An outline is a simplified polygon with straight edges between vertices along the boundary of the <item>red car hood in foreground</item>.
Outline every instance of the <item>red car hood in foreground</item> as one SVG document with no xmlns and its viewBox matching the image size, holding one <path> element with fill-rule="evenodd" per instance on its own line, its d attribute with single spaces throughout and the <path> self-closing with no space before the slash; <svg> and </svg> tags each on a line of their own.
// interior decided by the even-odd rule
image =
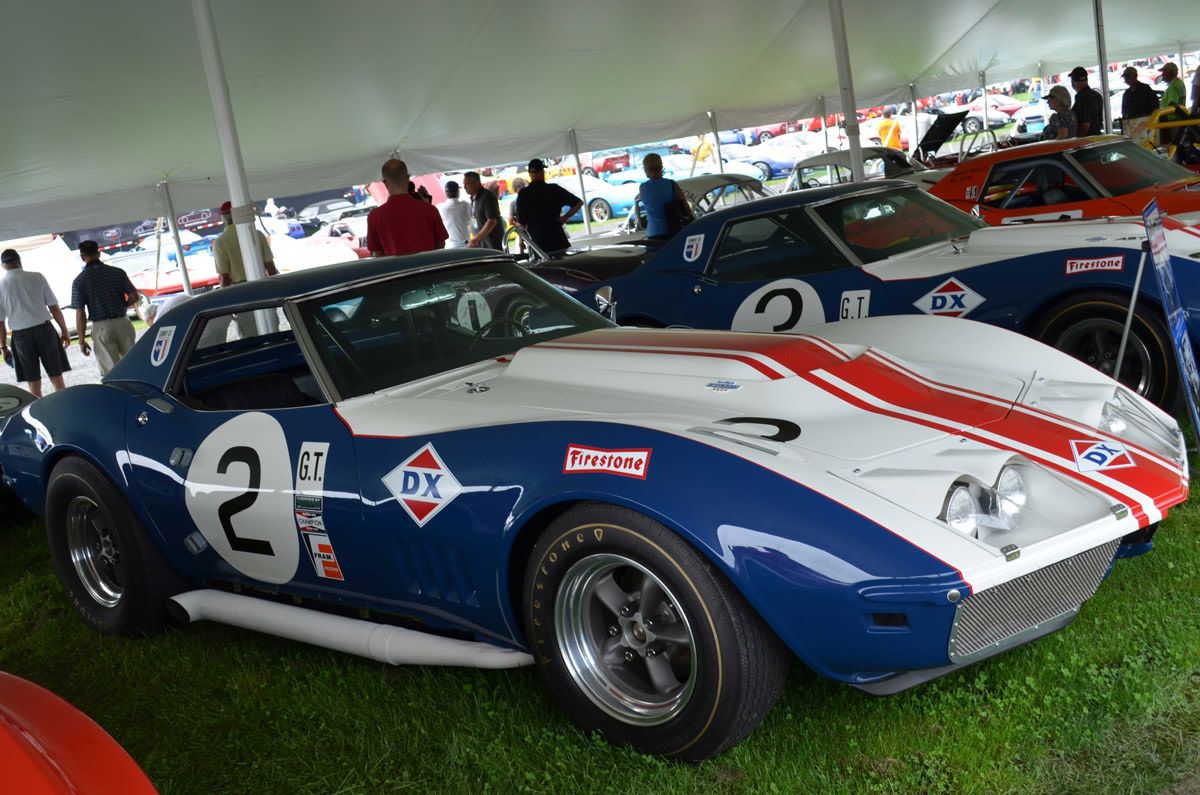
<svg viewBox="0 0 1200 795">
<path fill-rule="evenodd" d="M 145 774 L 122 747 L 96 723 L 60 697 L 32 683 L 0 671 L 0 788 L 7 792 L 30 794 L 70 793 L 138 795 L 158 792 Z"/>
</svg>

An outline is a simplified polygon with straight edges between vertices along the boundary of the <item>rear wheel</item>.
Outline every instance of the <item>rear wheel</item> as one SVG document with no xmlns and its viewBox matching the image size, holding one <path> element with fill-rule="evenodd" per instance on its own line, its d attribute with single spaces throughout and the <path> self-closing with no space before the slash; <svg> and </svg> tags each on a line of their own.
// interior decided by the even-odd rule
<svg viewBox="0 0 1200 795">
<path fill-rule="evenodd" d="M 773 175 L 773 171 L 769 164 L 759 161 L 752 164 L 760 171 L 762 180 L 765 181 L 771 179 Z"/>
<path fill-rule="evenodd" d="M 1163 322 L 1152 312 L 1140 304 L 1136 307 L 1120 373 L 1115 373 L 1116 361 L 1128 308 L 1117 296 L 1100 293 L 1091 293 L 1075 297 L 1052 308 L 1035 327 L 1033 336 L 1109 375 L 1161 407 L 1169 408 L 1174 401 L 1178 388 L 1177 369 L 1174 362 L 1171 338 Z"/>
<path fill-rule="evenodd" d="M 612 216 L 613 212 L 611 204 L 607 201 L 603 199 L 594 199 L 588 204 L 590 214 L 593 220 L 600 222 L 609 220 Z"/>
<path fill-rule="evenodd" d="M 667 528 L 629 509 L 591 502 L 568 510 L 547 529 L 534 548 L 525 576 L 525 626 L 540 669 L 563 708 L 584 731 L 599 731 L 612 743 L 632 746 L 641 752 L 692 761 L 715 756 L 745 737 L 763 718 L 782 692 L 791 654 L 730 584 L 696 551 Z"/>
<path fill-rule="evenodd" d="M 166 599 L 187 588 L 187 581 L 171 569 L 120 492 L 94 464 L 79 457 L 68 457 L 56 465 L 50 476 L 46 501 L 46 527 L 50 550 L 58 578 L 70 602 L 88 624 L 107 634 L 149 634 L 162 629 L 168 622 Z"/>
<path fill-rule="evenodd" d="M 583 175 L 592 177 L 596 177 L 597 173 L 595 169 L 589 166 L 583 168 L 582 171 Z"/>
<path fill-rule="evenodd" d="M 977 133 L 982 130 L 983 126 L 982 120 L 976 117 L 969 117 L 964 120 L 962 124 L 965 132 L 969 134 Z"/>
<path fill-rule="evenodd" d="M 759 136 L 759 143 L 770 141 L 774 136 L 770 131 L 762 131 Z"/>
</svg>

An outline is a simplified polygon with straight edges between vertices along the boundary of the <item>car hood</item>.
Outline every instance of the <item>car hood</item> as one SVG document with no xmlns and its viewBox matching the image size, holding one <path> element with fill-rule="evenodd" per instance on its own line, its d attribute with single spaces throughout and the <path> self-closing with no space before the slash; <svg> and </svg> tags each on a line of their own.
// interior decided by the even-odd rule
<svg viewBox="0 0 1200 795">
<path fill-rule="evenodd" d="M 511 358 L 432 385 L 428 382 L 346 402 L 338 409 L 356 434 L 378 436 L 424 434 L 437 427 L 449 430 L 481 425 L 546 420 L 614 421 L 710 439 L 714 436 L 786 458 L 796 458 L 825 467 L 866 460 L 923 444 L 970 427 L 983 427 L 1003 419 L 1024 388 L 1022 380 L 977 369 L 904 364 L 902 358 L 862 345 L 834 345 L 817 336 L 729 333 L 688 330 L 610 329 L 589 332 L 524 348 Z M 919 370 L 924 378 L 947 381 L 995 398 L 935 428 L 862 409 L 860 400 L 869 393 L 905 403 L 906 409 L 931 416 L 945 416 L 944 396 L 916 384 L 910 374 Z"/>
</svg>

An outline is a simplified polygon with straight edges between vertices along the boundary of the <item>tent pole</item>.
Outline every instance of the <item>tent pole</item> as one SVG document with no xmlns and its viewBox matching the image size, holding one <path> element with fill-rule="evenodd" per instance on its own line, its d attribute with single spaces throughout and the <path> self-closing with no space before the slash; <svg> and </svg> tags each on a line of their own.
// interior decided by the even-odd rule
<svg viewBox="0 0 1200 795">
<path fill-rule="evenodd" d="M 827 113 L 825 97 L 822 95 L 819 99 L 819 106 L 821 130 L 824 138 L 824 148 L 827 153 L 829 149 L 828 128 L 826 122 Z"/>
<path fill-rule="evenodd" d="M 192 4 L 206 80 L 209 90 L 232 206 L 232 212 L 246 273 L 247 281 L 266 278 L 265 267 L 253 225 L 254 212 L 251 206 L 249 192 L 221 54 L 211 7 L 209 0 L 192 0 Z"/>
<path fill-rule="evenodd" d="M 707 113 L 711 131 L 714 137 L 714 144 L 717 161 L 717 165 L 720 173 L 724 174 L 723 157 L 720 139 L 715 114 L 711 109 Z"/>
<path fill-rule="evenodd" d="M 1102 0 L 1093 0 L 1093 7 L 1101 88 L 1103 115 L 1104 133 L 1111 133 L 1113 128 L 1111 105 L 1109 101 L 1109 85 L 1105 33 L 1102 9 Z"/>
<path fill-rule="evenodd" d="M 568 135 L 572 153 L 575 159 L 576 169 L 583 205 L 581 212 L 584 223 L 586 235 L 591 235 L 592 231 L 588 201 L 584 182 L 578 143 L 574 128 L 568 128 Z"/>
<path fill-rule="evenodd" d="M 851 66 L 842 0 L 828 0 L 828 3 L 840 90 L 842 111 L 849 144 L 851 173 L 853 182 L 863 182 L 864 173 Z"/>
<path fill-rule="evenodd" d="M 170 233 L 174 241 L 175 249 L 185 293 L 189 296 L 193 296 L 194 292 L 190 279 L 190 275 L 186 265 L 183 248 L 179 234 L 176 216 L 167 181 L 159 181 L 157 186 L 164 205 Z"/>
<path fill-rule="evenodd" d="M 913 116 L 913 135 L 911 141 L 911 145 L 908 149 L 909 153 L 915 152 L 918 146 L 920 138 L 920 131 L 917 103 L 917 95 L 915 83 L 909 83 L 910 108 Z"/>
<path fill-rule="evenodd" d="M 989 116 L 988 101 L 986 83 L 986 71 L 979 72 L 979 78 L 982 95 L 983 121 L 983 132 L 986 133 L 990 129 L 989 122 Z"/>
</svg>

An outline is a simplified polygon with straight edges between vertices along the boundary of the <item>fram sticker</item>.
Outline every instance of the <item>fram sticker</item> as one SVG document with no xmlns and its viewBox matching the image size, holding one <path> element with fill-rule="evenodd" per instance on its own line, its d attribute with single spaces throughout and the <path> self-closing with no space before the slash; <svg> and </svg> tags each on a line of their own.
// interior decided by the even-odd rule
<svg viewBox="0 0 1200 795">
<path fill-rule="evenodd" d="M 950 278 L 912 304 L 926 314 L 955 317 L 962 317 L 986 301 L 985 298 L 955 278 Z"/>
<path fill-rule="evenodd" d="M 613 450 L 594 448 L 571 444 L 567 448 L 564 464 L 563 473 L 605 473 L 640 479 L 646 478 L 651 449 L 631 449 Z"/>
<path fill-rule="evenodd" d="M 1106 440 L 1071 440 L 1071 444 L 1078 470 L 1083 473 L 1133 467 L 1137 465 L 1122 443 Z"/>
<path fill-rule="evenodd" d="M 1065 263 L 1065 275 L 1070 275 L 1093 271 L 1123 271 L 1125 255 L 1113 255 L 1115 256 L 1088 259 L 1074 258 L 1067 259 Z"/>
<path fill-rule="evenodd" d="M 462 492 L 462 486 L 443 461 L 431 442 L 424 446 L 382 478 L 384 484 L 396 498 L 401 506 L 419 527 L 426 524 Z"/>
<path fill-rule="evenodd" d="M 344 581 L 344 576 L 341 570 L 331 542 L 328 535 L 322 532 L 304 532 L 303 536 L 317 575 L 322 578 L 340 581 Z"/>
<path fill-rule="evenodd" d="M 694 262 L 699 258 L 703 249 L 705 234 L 687 235 L 683 249 L 683 259 L 688 262 Z"/>
<path fill-rule="evenodd" d="M 165 362 L 170 350 L 176 327 L 173 325 L 163 327 L 158 329 L 154 344 L 152 348 L 151 357 L 151 362 L 152 366 L 160 366 Z"/>
</svg>

